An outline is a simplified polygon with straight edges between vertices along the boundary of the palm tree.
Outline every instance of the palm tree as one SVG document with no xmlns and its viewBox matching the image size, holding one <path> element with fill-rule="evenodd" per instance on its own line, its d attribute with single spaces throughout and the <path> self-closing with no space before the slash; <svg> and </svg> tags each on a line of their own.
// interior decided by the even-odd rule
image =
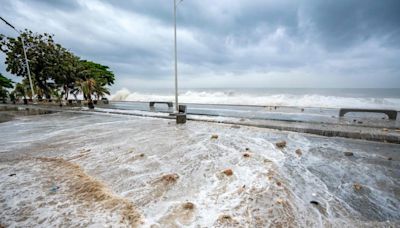
<svg viewBox="0 0 400 228">
<path fill-rule="evenodd" d="M 99 100 L 107 94 L 108 95 L 110 95 L 110 91 L 106 87 L 101 85 L 98 83 L 97 82 L 94 90 L 94 93 L 97 100 Z"/>
<path fill-rule="evenodd" d="M 89 109 L 93 109 L 94 107 L 92 96 L 95 90 L 96 84 L 97 84 L 95 80 L 93 78 L 89 78 L 89 79 L 77 81 L 77 84 L 85 99 L 88 100 L 88 105 Z"/>
</svg>

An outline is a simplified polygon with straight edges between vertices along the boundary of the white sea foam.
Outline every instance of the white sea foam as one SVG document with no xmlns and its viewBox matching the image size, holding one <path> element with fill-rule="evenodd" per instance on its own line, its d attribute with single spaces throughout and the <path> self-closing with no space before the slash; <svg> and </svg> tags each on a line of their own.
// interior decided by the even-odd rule
<svg viewBox="0 0 400 228">
<path fill-rule="evenodd" d="M 95 181 L 101 181 L 107 193 L 126 202 L 132 202 L 143 217 L 143 227 L 170 227 L 174 226 L 199 227 L 214 227 L 232 223 L 237 227 L 299 226 L 303 227 L 342 226 L 361 227 L 398 227 L 399 215 L 396 209 L 399 201 L 393 193 L 397 191 L 398 172 L 396 152 L 397 145 L 381 144 L 312 136 L 311 135 L 244 126 L 239 129 L 224 125 L 193 121 L 185 125 L 168 124 L 172 120 L 94 113 L 89 115 L 61 113 L 33 117 L 2 123 L 0 134 L 0 147 L 5 151 L 1 154 L 0 171 L 0 224 L 7 227 L 57 226 L 80 227 L 125 227 L 121 219 L 123 215 L 118 206 L 110 208 L 105 203 L 78 197 L 74 186 L 87 175 Z M 165 174 L 176 174 L 180 177 L 173 183 L 162 181 Z M 342 151 L 352 151 L 357 160 L 344 158 Z M 284 140 L 288 143 L 284 149 L 276 148 L 275 142 Z M 225 176 L 221 171 L 228 168 L 232 169 L 233 176 Z M 182 207 L 188 201 L 193 203 L 194 209 L 187 210 Z M 354 189 L 353 183 L 360 183 L 363 187 L 359 192 Z M 32 155 L 48 159 L 29 159 L 27 155 Z M 59 162 L 48 157 L 63 158 L 66 162 Z M 310 205 L 311 200 L 317 200 L 320 206 Z M 20 143 L 9 143 L 14 138 L 19 138 Z M 297 149 L 302 151 L 301 157 L 293 152 Z M 385 154 L 392 156 L 394 160 L 388 161 Z M 35 144 L 27 136 L 36 137 Z M 218 139 L 211 139 L 212 134 L 218 135 Z M 242 157 L 246 150 L 250 157 Z"/>
<path fill-rule="evenodd" d="M 275 94 L 258 94 L 231 92 L 217 91 L 212 92 L 206 91 L 191 91 L 189 90 L 179 95 L 180 102 L 187 103 L 221 104 L 254 105 L 277 106 L 289 106 L 312 107 L 343 108 L 343 107 L 364 108 L 387 108 L 400 110 L 400 98 L 388 98 L 352 97 L 336 96 L 313 94 L 303 94 L 301 95 L 285 93 Z M 142 101 L 146 102 L 151 101 L 174 101 L 174 94 L 166 95 L 155 93 L 149 93 L 131 92 L 127 89 L 123 89 L 116 92 L 111 98 L 114 101 Z"/>
</svg>

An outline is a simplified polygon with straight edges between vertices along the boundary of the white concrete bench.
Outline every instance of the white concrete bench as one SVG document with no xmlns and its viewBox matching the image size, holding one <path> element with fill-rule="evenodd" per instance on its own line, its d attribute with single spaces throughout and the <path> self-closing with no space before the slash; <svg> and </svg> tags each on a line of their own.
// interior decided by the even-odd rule
<svg viewBox="0 0 400 228">
<path fill-rule="evenodd" d="M 379 113 L 383 113 L 387 115 L 391 120 L 396 120 L 397 116 L 397 112 L 396 110 L 392 110 L 374 109 L 355 109 L 347 108 L 343 108 L 339 110 L 339 116 L 341 117 L 345 115 L 346 113 L 353 112 L 362 112 Z"/>
</svg>

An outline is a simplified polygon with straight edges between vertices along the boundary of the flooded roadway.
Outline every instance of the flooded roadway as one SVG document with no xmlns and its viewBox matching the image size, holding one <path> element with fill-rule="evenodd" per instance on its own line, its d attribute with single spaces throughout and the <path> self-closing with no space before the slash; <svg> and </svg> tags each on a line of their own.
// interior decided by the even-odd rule
<svg viewBox="0 0 400 228">
<path fill-rule="evenodd" d="M 4 226 L 95 226 L 192 227 L 279 227 L 283 226 L 318 227 L 394 227 L 399 226 L 400 216 L 398 208 L 400 196 L 400 145 L 339 138 L 330 138 L 298 133 L 251 127 L 191 121 L 184 125 L 176 126 L 172 120 L 121 115 L 94 113 L 83 114 L 61 112 L 45 115 L 21 116 L 11 121 L 0 123 L 0 224 Z M 278 147 L 276 143 L 285 140 L 286 146 Z M 224 173 L 229 168 L 232 174 Z"/>
</svg>

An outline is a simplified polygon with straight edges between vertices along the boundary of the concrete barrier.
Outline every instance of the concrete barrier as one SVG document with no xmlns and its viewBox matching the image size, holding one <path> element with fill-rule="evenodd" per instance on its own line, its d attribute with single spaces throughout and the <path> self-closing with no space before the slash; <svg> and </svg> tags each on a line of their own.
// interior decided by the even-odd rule
<svg viewBox="0 0 400 228">
<path fill-rule="evenodd" d="M 170 107 L 173 107 L 173 103 L 171 102 L 166 102 L 152 101 L 153 102 L 149 102 L 149 106 L 152 107 L 150 108 L 155 107 L 153 106 L 157 103 L 163 104 L 167 104 L 169 108 Z"/>
<path fill-rule="evenodd" d="M 178 112 L 181 113 L 186 113 L 186 105 L 179 105 Z"/>
<path fill-rule="evenodd" d="M 176 123 L 178 124 L 182 124 L 186 123 L 187 118 L 186 113 L 177 113 L 176 116 Z"/>
<path fill-rule="evenodd" d="M 346 113 L 353 112 L 362 112 L 379 113 L 383 113 L 387 115 L 391 120 L 396 120 L 397 116 L 397 112 L 396 110 L 392 110 L 374 109 L 357 109 L 343 108 L 339 110 L 339 115 L 340 117 L 344 116 Z"/>
</svg>

